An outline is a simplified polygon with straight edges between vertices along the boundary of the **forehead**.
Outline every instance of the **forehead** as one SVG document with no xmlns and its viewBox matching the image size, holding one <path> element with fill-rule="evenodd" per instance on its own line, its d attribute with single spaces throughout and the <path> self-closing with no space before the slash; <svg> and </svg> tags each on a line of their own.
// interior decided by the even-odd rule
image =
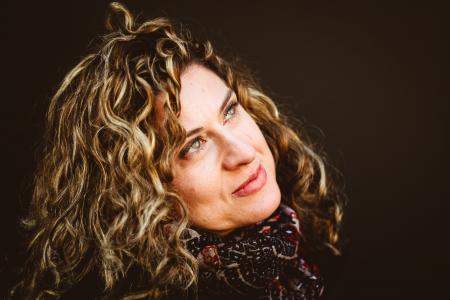
<svg viewBox="0 0 450 300">
<path fill-rule="evenodd" d="M 222 103 L 223 100 L 229 89 L 223 80 L 212 71 L 200 65 L 195 64 L 190 66 L 181 74 L 181 85 L 180 98 L 181 110 L 179 120 L 185 127 L 188 130 L 197 125 L 201 126 L 202 118 L 215 116 Z"/>
</svg>

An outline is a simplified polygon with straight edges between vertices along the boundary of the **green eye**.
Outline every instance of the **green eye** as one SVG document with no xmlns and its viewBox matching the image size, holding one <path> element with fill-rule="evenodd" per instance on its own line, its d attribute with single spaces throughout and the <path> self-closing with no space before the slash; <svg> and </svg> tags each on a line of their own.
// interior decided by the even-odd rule
<svg viewBox="0 0 450 300">
<path fill-rule="evenodd" d="M 238 103 L 238 102 L 234 101 L 236 102 L 231 103 L 228 107 L 225 113 L 225 121 L 226 121 L 232 118 L 236 113 L 236 107 Z"/>
<path fill-rule="evenodd" d="M 201 144 L 199 140 L 200 139 L 195 139 L 193 143 L 190 145 L 189 150 L 191 149 L 195 149 L 195 150 L 199 148 Z"/>
<path fill-rule="evenodd" d="M 201 147 L 202 141 L 200 137 L 198 137 L 196 138 L 184 148 L 182 150 L 180 153 L 180 157 L 183 158 L 188 154 L 196 151 Z"/>
<path fill-rule="evenodd" d="M 199 151 L 202 147 L 202 145 L 207 141 L 201 137 L 197 137 L 194 139 L 189 143 L 180 151 L 179 156 L 181 158 L 186 158 L 186 156 L 190 154 L 194 154 Z M 224 116 L 224 121 L 226 122 L 233 118 L 238 113 L 236 109 L 239 103 L 236 101 L 232 101 L 234 102 L 230 103 L 225 111 Z"/>
</svg>

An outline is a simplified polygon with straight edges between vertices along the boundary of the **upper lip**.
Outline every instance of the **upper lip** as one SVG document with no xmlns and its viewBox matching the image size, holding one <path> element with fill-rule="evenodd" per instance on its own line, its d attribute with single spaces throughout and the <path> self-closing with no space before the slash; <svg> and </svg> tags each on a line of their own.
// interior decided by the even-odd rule
<svg viewBox="0 0 450 300">
<path fill-rule="evenodd" d="M 246 185 L 253 180 L 258 176 L 258 172 L 261 166 L 261 164 L 259 164 L 255 171 L 253 171 L 247 179 L 234 191 L 232 192 L 234 193 L 238 191 L 244 187 Z"/>
</svg>

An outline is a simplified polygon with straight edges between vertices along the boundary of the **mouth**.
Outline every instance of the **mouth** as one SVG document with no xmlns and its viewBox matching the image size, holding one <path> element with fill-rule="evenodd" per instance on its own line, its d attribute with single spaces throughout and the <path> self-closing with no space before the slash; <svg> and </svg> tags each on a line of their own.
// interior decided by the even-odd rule
<svg viewBox="0 0 450 300">
<path fill-rule="evenodd" d="M 259 191 L 265 184 L 267 180 L 267 175 L 266 171 L 262 165 L 260 165 L 257 170 L 250 175 L 248 179 L 241 184 L 232 194 L 237 197 L 242 197 L 250 195 L 255 193 Z"/>
</svg>

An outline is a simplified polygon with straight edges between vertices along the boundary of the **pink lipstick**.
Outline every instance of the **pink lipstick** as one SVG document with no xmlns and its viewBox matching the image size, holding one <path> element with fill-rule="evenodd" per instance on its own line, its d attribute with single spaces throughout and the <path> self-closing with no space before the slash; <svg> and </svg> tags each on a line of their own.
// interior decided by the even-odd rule
<svg viewBox="0 0 450 300">
<path fill-rule="evenodd" d="M 262 165 L 260 165 L 256 172 L 249 177 L 238 189 L 233 192 L 233 195 L 238 197 L 242 197 L 250 195 L 257 192 L 258 191 L 264 186 L 267 180 L 267 175 L 266 171 Z"/>
</svg>

